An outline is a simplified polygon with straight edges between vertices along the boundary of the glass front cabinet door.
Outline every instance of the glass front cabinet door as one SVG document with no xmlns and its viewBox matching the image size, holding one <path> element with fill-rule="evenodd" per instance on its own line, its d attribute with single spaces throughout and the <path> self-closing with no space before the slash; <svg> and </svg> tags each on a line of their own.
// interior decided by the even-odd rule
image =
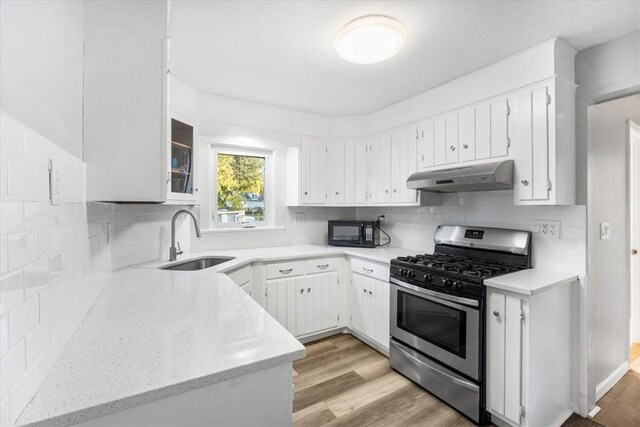
<svg viewBox="0 0 640 427">
<path fill-rule="evenodd" d="M 168 199 L 187 202 L 195 200 L 194 190 L 197 191 L 194 182 L 195 147 L 194 138 L 194 130 L 193 126 L 173 118 L 171 120 L 171 134 L 169 166 L 169 180 Z"/>
</svg>

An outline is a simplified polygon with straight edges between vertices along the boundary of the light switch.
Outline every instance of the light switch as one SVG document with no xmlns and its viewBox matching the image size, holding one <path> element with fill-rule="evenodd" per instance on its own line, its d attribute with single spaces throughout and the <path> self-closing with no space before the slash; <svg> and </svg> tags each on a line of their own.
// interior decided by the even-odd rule
<svg viewBox="0 0 640 427">
<path fill-rule="evenodd" d="M 606 240 L 610 239 L 611 235 L 610 223 L 606 222 L 608 223 L 600 223 L 600 236 L 601 240 Z"/>
</svg>

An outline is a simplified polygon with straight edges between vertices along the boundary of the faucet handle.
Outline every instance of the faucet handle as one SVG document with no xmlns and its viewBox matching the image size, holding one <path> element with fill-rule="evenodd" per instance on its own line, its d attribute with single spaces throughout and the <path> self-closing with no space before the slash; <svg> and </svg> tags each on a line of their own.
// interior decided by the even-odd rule
<svg viewBox="0 0 640 427">
<path fill-rule="evenodd" d="M 184 252 L 181 249 L 179 241 L 177 243 L 177 249 L 176 254 L 179 255 L 180 255 Z"/>
</svg>

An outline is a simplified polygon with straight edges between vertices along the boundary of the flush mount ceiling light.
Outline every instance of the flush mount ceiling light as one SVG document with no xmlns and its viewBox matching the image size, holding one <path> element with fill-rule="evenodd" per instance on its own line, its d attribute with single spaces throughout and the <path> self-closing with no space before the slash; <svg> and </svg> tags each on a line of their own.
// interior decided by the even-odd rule
<svg viewBox="0 0 640 427">
<path fill-rule="evenodd" d="M 336 36 L 335 47 L 337 54 L 347 61 L 358 64 L 372 64 L 384 61 L 393 57 L 403 50 L 407 41 L 406 31 L 400 23 L 390 17 L 378 15 L 372 15 L 356 19 L 343 27 Z"/>
</svg>

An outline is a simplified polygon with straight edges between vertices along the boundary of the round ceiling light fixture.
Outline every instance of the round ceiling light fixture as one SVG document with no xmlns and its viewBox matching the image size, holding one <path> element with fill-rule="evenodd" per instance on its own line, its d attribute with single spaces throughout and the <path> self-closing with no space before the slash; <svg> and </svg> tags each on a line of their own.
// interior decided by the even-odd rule
<svg viewBox="0 0 640 427">
<path fill-rule="evenodd" d="M 335 49 L 339 56 L 349 62 L 360 64 L 372 64 L 382 62 L 395 56 L 403 50 L 407 41 L 407 33 L 403 26 L 397 21 L 389 17 L 380 15 L 371 15 L 355 19 L 343 27 L 336 36 Z"/>
</svg>

